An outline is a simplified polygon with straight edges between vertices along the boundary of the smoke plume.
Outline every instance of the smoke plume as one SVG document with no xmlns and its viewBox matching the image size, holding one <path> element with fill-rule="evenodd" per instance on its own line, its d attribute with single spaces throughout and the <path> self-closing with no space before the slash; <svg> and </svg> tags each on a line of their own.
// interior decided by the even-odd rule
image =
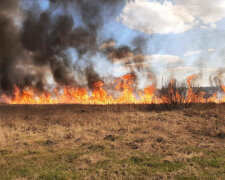
<svg viewBox="0 0 225 180">
<path fill-rule="evenodd" d="M 82 72 L 87 81 L 87 85 L 92 91 L 94 83 L 103 79 L 94 69 L 94 64 L 89 59 L 99 53 L 103 54 L 111 63 L 122 62 L 124 66 L 129 67 L 131 74 L 136 72 L 146 68 L 144 64 L 145 56 L 141 50 L 147 45 L 145 37 L 136 37 L 132 42 L 133 48 L 126 46 L 117 47 L 116 43 L 113 39 L 105 40 L 101 45 L 97 40 L 102 39 L 100 31 L 103 27 L 105 22 L 115 14 L 118 8 L 126 3 L 127 0 L 49 0 L 49 6 L 43 11 L 36 1 L 20 0 L 2 0 L 0 3 L 0 92 L 9 95 L 13 95 L 14 85 L 22 89 L 31 86 L 41 91 L 47 88 L 48 82 L 46 76 L 50 73 L 57 85 L 62 86 L 66 85 L 73 86 L 78 86 L 82 84 L 76 77 L 76 72 Z M 67 51 L 71 49 L 78 54 L 74 61 L 68 54 Z M 22 22 L 17 22 L 15 12 L 20 10 Z M 77 22 L 74 14 L 78 15 L 82 21 L 81 25 Z M 26 7 L 22 6 L 27 3 Z"/>
</svg>

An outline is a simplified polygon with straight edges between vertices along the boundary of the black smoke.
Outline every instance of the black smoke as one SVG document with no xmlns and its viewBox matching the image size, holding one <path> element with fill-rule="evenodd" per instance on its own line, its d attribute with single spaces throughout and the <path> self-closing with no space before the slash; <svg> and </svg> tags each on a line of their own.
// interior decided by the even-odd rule
<svg viewBox="0 0 225 180">
<path fill-rule="evenodd" d="M 2 0 L 4 1 L 0 1 L 0 91 L 9 94 L 13 89 L 13 83 L 15 83 L 16 69 L 15 67 L 19 58 L 22 58 L 23 54 L 23 49 L 20 42 L 20 34 L 13 21 L 9 15 L 11 14 L 9 13 L 15 11 L 17 6 L 18 6 L 18 1 L 16 0 Z"/>
<path fill-rule="evenodd" d="M 98 39 L 102 39 L 100 32 L 106 22 L 111 18 L 115 16 L 118 9 L 124 6 L 127 0 L 49 0 L 49 7 L 42 11 L 36 0 L 2 0 L 0 3 L 0 89 L 1 93 L 13 94 L 14 84 L 22 89 L 28 86 L 32 86 L 41 91 L 45 89 L 47 85 L 46 76 L 46 72 L 51 73 L 56 83 L 61 86 L 65 85 L 78 86 L 83 83 L 76 79 L 76 72 L 82 72 L 86 78 L 88 87 L 92 90 L 94 83 L 103 79 L 94 69 L 94 64 L 88 59 L 100 52 L 113 63 L 114 59 L 120 60 L 130 58 L 135 62 L 141 63 L 145 60 L 143 55 L 137 55 L 142 53 L 142 49 L 146 44 L 145 38 L 139 37 L 135 38 L 132 42 L 134 50 L 127 46 L 104 48 L 106 49 L 99 49 L 100 44 Z M 75 64 L 72 59 L 67 53 L 68 49 L 74 49 L 77 53 Z M 79 15 L 83 25 L 76 25 L 78 24 L 74 19 L 74 14 Z M 16 19 L 18 15 L 14 12 L 20 12 L 19 16 L 22 20 L 18 26 Z M 86 66 L 82 67 L 79 65 L 82 60 Z M 26 3 L 27 7 L 23 7 Z M 110 42 L 114 42 L 112 38 Z"/>
</svg>

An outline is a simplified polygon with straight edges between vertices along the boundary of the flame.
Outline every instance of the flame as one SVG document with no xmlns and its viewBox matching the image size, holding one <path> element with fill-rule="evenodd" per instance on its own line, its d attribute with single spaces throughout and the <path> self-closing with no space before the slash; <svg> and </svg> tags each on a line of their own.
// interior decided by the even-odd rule
<svg viewBox="0 0 225 180">
<path fill-rule="evenodd" d="M 205 92 L 200 92 L 196 93 L 193 89 L 191 83 L 196 74 L 191 75 L 187 79 L 187 83 L 188 87 L 185 95 L 178 90 L 176 86 L 176 80 L 173 79 L 169 82 L 167 92 L 163 96 L 158 95 L 156 87 L 154 85 L 146 87 L 144 90 L 140 90 L 137 94 L 135 91 L 135 76 L 131 74 L 127 74 L 120 78 L 115 88 L 116 92 L 119 94 L 118 97 L 113 96 L 108 93 L 104 88 L 104 82 L 100 81 L 94 83 L 92 94 L 87 89 L 78 87 L 77 88 L 68 86 L 66 86 L 61 89 L 55 89 L 51 92 L 45 91 L 41 93 L 37 90 L 31 87 L 22 90 L 16 86 L 14 86 L 14 94 L 13 98 L 7 97 L 9 96 L 2 94 L 1 99 L 5 102 L 11 104 L 155 104 L 170 103 L 168 104 L 177 103 L 220 103 L 225 102 L 225 95 L 222 99 L 218 99 L 217 93 L 207 99 L 204 98 Z M 221 85 L 221 88 L 225 94 L 225 85 Z M 135 95 L 138 94 L 139 96 Z"/>
<path fill-rule="evenodd" d="M 191 82 L 193 79 L 194 78 L 198 75 L 194 74 L 190 76 L 189 76 L 187 80 L 188 87 L 187 96 L 186 102 L 189 103 L 205 103 L 205 99 L 202 97 L 206 94 L 203 92 L 201 92 L 197 94 L 193 92 L 192 85 L 191 87 Z"/>
</svg>

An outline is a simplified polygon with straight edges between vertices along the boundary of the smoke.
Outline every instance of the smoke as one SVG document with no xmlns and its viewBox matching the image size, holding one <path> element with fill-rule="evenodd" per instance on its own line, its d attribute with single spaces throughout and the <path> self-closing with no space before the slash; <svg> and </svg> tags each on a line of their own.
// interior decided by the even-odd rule
<svg viewBox="0 0 225 180">
<path fill-rule="evenodd" d="M 51 74 L 56 84 L 60 86 L 68 85 L 73 86 L 78 86 L 84 83 L 79 81 L 79 78 L 76 77 L 77 73 L 84 75 L 89 89 L 93 90 L 93 84 L 98 81 L 103 81 L 104 77 L 101 77 L 94 69 L 95 64 L 91 61 L 91 57 L 100 53 L 113 64 L 119 62 L 129 69 L 130 73 L 137 74 L 145 69 L 151 69 L 145 65 L 146 58 L 142 50 L 146 48 L 147 38 L 139 36 L 132 40 L 132 47 L 124 46 L 117 47 L 116 43 L 113 39 L 105 40 L 100 46 L 99 39 L 103 39 L 100 32 L 106 22 L 116 14 L 118 8 L 125 5 L 127 0 L 49 0 L 49 6 L 43 10 L 36 1 L 20 0 L 4 0 L 0 2 L 0 92 L 6 94 L 13 95 L 14 85 L 22 89 L 31 86 L 41 91 L 48 87 L 47 75 Z M 21 16 L 22 22 L 15 22 L 17 18 L 15 12 L 19 10 L 23 16 Z M 67 51 L 72 49 L 72 50 L 78 56 L 71 58 Z M 73 17 L 75 13 L 82 21 L 78 23 L 76 18 Z M 154 77 L 151 72 L 147 71 L 148 76 Z M 25 8 L 21 5 L 28 4 Z"/>
<path fill-rule="evenodd" d="M 15 8 L 19 5 L 17 0 L 11 0 L 7 1 L 3 0 L 5 1 L 0 1 L 0 90 L 4 92 L 10 92 L 13 90 L 14 76 L 16 76 L 15 69 L 16 63 L 17 65 L 18 58 L 23 56 L 22 49 L 19 39 L 20 34 L 18 30 L 15 26 L 13 20 L 7 15 L 11 13 L 9 12 L 14 12 Z"/>
<path fill-rule="evenodd" d="M 220 68 L 214 73 L 212 74 L 214 75 L 210 75 L 209 80 L 210 85 L 213 86 L 220 87 L 223 83 L 222 79 L 224 79 L 225 69 L 225 68 Z"/>
<path fill-rule="evenodd" d="M 115 42 L 111 39 L 103 43 L 99 48 L 105 53 L 109 60 L 113 63 L 118 63 L 127 68 L 131 74 L 132 74 L 136 77 L 135 80 L 135 85 L 138 89 L 138 83 L 144 79 L 145 78 L 149 82 L 154 85 L 158 84 L 157 83 L 157 79 L 154 72 L 153 72 L 151 67 L 147 62 L 148 58 L 149 57 L 144 54 L 144 50 L 146 49 L 148 39 L 142 36 L 136 36 L 132 41 L 132 48 L 128 46 L 121 46 L 117 47 Z"/>
<path fill-rule="evenodd" d="M 129 49 L 131 48 L 127 46 L 123 46 L 121 47 L 116 48 L 112 49 L 108 49 L 107 52 L 108 50 L 108 57 L 112 62 L 119 61 L 125 62 L 129 61 L 133 59 L 134 55 L 131 49 Z"/>
<path fill-rule="evenodd" d="M 88 66 L 85 70 L 85 74 L 87 79 L 89 89 L 93 90 L 94 88 L 94 83 L 99 82 L 97 81 L 102 81 L 102 79 L 94 70 L 94 69 L 92 65 Z"/>
<path fill-rule="evenodd" d="M 145 49 L 146 51 L 147 47 L 148 38 L 147 38 L 143 36 L 139 36 L 135 37 L 132 41 L 132 45 L 135 47 L 134 50 L 135 53 L 140 54 L 144 52 Z"/>
</svg>

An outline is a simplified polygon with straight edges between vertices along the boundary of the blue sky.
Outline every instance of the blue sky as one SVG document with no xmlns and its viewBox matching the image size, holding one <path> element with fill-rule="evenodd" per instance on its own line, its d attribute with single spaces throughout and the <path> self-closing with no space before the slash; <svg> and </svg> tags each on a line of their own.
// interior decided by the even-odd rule
<svg viewBox="0 0 225 180">
<path fill-rule="evenodd" d="M 143 35 L 149 38 L 148 48 L 144 50 L 148 53 L 157 54 L 168 54 L 177 55 L 185 58 L 184 56 L 185 52 L 190 51 L 194 51 L 198 50 L 203 42 L 202 48 L 206 50 L 210 48 L 215 48 L 220 45 L 220 37 L 225 37 L 225 18 L 220 21 L 216 22 L 217 27 L 214 29 L 210 28 L 204 29 L 201 26 L 201 24 L 183 33 L 175 34 L 171 33 L 165 34 L 155 34 L 151 35 L 132 29 L 125 25 L 121 21 L 117 21 L 116 18 L 111 18 L 109 22 L 105 23 L 104 27 L 101 31 L 106 39 L 112 38 L 116 41 L 118 45 L 129 45 L 133 38 L 139 35 Z M 47 9 L 49 6 L 48 0 L 40 0 L 39 2 L 43 10 Z M 80 21 L 79 17 L 74 14 L 75 23 L 78 25 L 83 24 Z M 120 12 L 122 11 L 118 11 L 118 16 Z M 208 41 L 211 43 L 204 43 Z M 149 0 L 150 3 L 153 0 Z M 122 10 L 122 8 L 119 9 Z M 150 16 L 149 19 L 150 21 Z"/>
<path fill-rule="evenodd" d="M 140 35 L 145 37 L 148 39 L 147 46 L 143 51 L 145 55 L 156 57 L 153 55 L 163 55 L 172 57 L 180 59 L 179 63 L 172 64 L 174 63 L 160 61 L 160 63 L 151 59 L 147 63 L 151 64 L 159 79 L 163 76 L 169 77 L 174 76 L 177 78 L 184 79 L 190 74 L 204 72 L 206 77 L 201 80 L 201 84 L 208 85 L 208 76 L 219 68 L 224 67 L 224 59 L 223 54 L 225 34 L 225 8 L 225 4 L 224 0 L 218 0 L 217 4 L 210 0 L 192 0 L 188 1 L 182 0 L 166 1 L 144 0 L 137 0 L 134 2 L 128 2 L 123 6 L 119 7 L 116 16 L 109 18 L 100 31 L 101 37 L 100 42 L 104 39 L 106 40 L 111 38 L 116 42 L 117 46 L 126 45 L 131 46 L 131 42 L 133 38 Z M 75 24 L 79 27 L 82 23 L 79 14 L 73 13 Z M 43 10 L 48 8 L 49 5 L 47 0 L 40 0 L 39 2 Z M 109 68 L 110 65 L 102 60 L 103 63 L 96 64 L 96 70 L 108 64 Z"/>
</svg>

